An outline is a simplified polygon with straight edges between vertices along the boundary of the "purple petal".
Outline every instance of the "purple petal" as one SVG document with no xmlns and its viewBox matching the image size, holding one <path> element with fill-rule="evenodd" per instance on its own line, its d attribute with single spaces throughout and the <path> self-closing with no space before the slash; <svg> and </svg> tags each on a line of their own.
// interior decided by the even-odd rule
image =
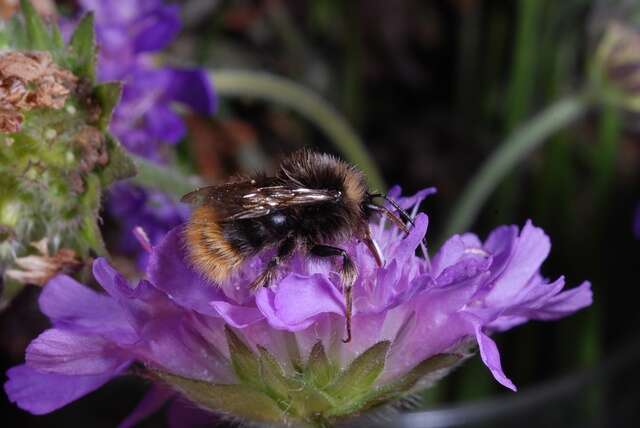
<svg viewBox="0 0 640 428">
<path fill-rule="evenodd" d="M 99 336 L 89 336 L 85 333 L 78 333 L 53 328 L 44 332 L 31 342 L 26 351 L 26 361 L 28 365 L 38 371 L 69 375 L 97 375 L 114 372 L 128 359 L 116 346 Z"/>
<path fill-rule="evenodd" d="M 105 290 L 110 295 L 117 301 L 129 300 L 135 296 L 135 292 L 134 287 L 131 286 L 124 276 L 110 266 L 106 259 L 101 257 L 95 260 L 93 264 L 93 274 L 96 279 Z"/>
<path fill-rule="evenodd" d="M 592 304 L 593 296 L 590 282 L 584 282 L 579 286 L 558 294 L 552 297 L 539 308 L 530 310 L 527 314 L 530 319 L 545 320 L 555 320 L 569 315 Z"/>
<path fill-rule="evenodd" d="M 432 272 L 433 277 L 436 278 L 448 267 L 454 265 L 463 255 L 466 247 L 464 242 L 459 235 L 454 235 L 445 242 L 431 260 Z"/>
<path fill-rule="evenodd" d="M 145 116 L 145 123 L 151 138 L 161 140 L 169 144 L 176 144 L 186 133 L 186 128 L 183 121 L 180 116 L 167 106 L 158 104 L 149 109 Z"/>
<path fill-rule="evenodd" d="M 116 335 L 122 339 L 129 335 L 128 339 L 133 340 L 130 335 L 134 333 L 127 321 L 124 312 L 117 302 L 106 295 L 97 293 L 65 275 L 58 275 L 47 283 L 39 298 L 39 304 L 42 311 L 57 325 L 73 325 L 73 329 L 94 332 L 101 329 L 104 333 L 108 330 L 117 331 Z"/>
<path fill-rule="evenodd" d="M 136 52 L 155 51 L 162 49 L 174 39 L 179 32 L 181 27 L 179 12 L 179 7 L 175 5 L 160 7 L 136 23 L 136 35 L 133 43 Z"/>
<path fill-rule="evenodd" d="M 436 284 L 440 287 L 445 286 L 472 278 L 488 270 L 492 262 L 492 257 L 485 253 L 468 253 L 461 260 L 452 266 L 447 267 L 436 280 Z"/>
<path fill-rule="evenodd" d="M 161 409 L 170 398 L 176 395 L 174 391 L 163 385 L 152 384 L 152 385 L 143 398 L 134 409 L 118 426 L 118 428 L 131 428 L 135 426 L 140 422 Z"/>
<path fill-rule="evenodd" d="M 104 258 L 99 258 L 94 263 L 93 267 L 95 277 L 107 292 L 114 297 L 125 311 L 128 322 L 133 326 L 138 334 L 146 328 L 146 324 L 157 318 L 168 317 L 183 313 L 183 309 L 173 303 L 168 296 L 152 285 L 149 281 L 141 280 L 136 287 L 130 286 L 123 276 L 113 269 Z"/>
<path fill-rule="evenodd" d="M 213 114 L 216 109 L 217 102 L 212 85 L 206 73 L 202 70 L 174 69 L 170 69 L 171 76 L 169 85 L 164 95 L 168 100 L 179 102 L 190 107 L 196 112 L 204 116 L 209 116 Z"/>
<path fill-rule="evenodd" d="M 425 214 L 421 213 L 414 219 L 414 225 L 411 229 L 407 237 L 402 240 L 393 253 L 389 255 L 389 259 L 394 259 L 399 263 L 404 263 L 409 258 L 415 256 L 415 251 L 422 241 L 426 233 L 428 225 L 428 218 Z"/>
<path fill-rule="evenodd" d="M 164 316 L 154 320 L 150 320 L 144 327 L 142 334 L 142 339 L 135 349 L 136 357 L 148 364 L 181 376 L 217 383 L 229 383 L 232 376 L 226 360 L 215 344 L 204 339 L 198 330 L 196 332 L 195 320 L 185 314 L 176 314 L 172 316 Z"/>
<path fill-rule="evenodd" d="M 257 308 L 230 304 L 230 303 L 223 301 L 215 301 L 210 303 L 211 305 L 228 324 L 236 328 L 244 328 L 265 318 L 263 315 Z"/>
<path fill-rule="evenodd" d="M 316 316 L 326 313 L 333 313 L 344 316 L 344 306 L 343 297 L 328 279 L 319 273 L 309 276 L 290 273 L 277 285 L 277 292 L 267 288 L 259 291 L 256 297 L 256 304 L 267 320 L 275 328 L 293 331 L 300 331 L 310 326 Z"/>
<path fill-rule="evenodd" d="M 58 409 L 97 389 L 109 381 L 118 373 L 125 369 L 127 365 L 123 365 L 117 373 L 110 373 L 98 375 L 71 376 L 39 372 L 25 364 L 11 368 L 7 372 L 8 381 L 4 385 L 5 391 L 11 402 L 15 403 L 21 408 L 33 414 L 39 415 L 48 413 Z"/>
<path fill-rule="evenodd" d="M 548 255 L 550 250 L 550 241 L 548 237 L 542 229 L 534 227 L 529 220 L 524 227 L 519 237 L 513 254 L 508 263 L 508 265 L 502 274 L 497 280 L 491 291 L 486 295 L 486 302 L 490 305 L 500 306 L 509 305 L 510 301 L 516 296 L 539 269 L 542 263 Z"/>
<path fill-rule="evenodd" d="M 504 386 L 514 391 L 517 391 L 517 389 L 510 379 L 507 378 L 502 369 L 501 365 L 499 352 L 495 343 L 492 339 L 481 331 L 481 327 L 477 326 L 475 331 L 476 339 L 478 343 L 482 360 L 484 363 L 490 370 L 497 381 Z"/>
<path fill-rule="evenodd" d="M 513 255 L 515 246 L 517 245 L 519 231 L 517 226 L 501 226 L 492 231 L 484 244 L 483 248 L 493 256 L 493 264 L 491 268 L 492 274 L 489 282 L 493 282 L 493 280 L 503 273 Z"/>
<path fill-rule="evenodd" d="M 171 299 L 181 306 L 193 310 L 205 315 L 218 315 L 217 311 L 209 303 L 213 301 L 225 301 L 226 297 L 220 288 L 205 279 L 189 265 L 183 234 L 183 227 L 179 226 L 170 231 L 155 249 L 149 260 L 147 272 L 151 282 L 159 289 L 166 293 Z"/>
</svg>

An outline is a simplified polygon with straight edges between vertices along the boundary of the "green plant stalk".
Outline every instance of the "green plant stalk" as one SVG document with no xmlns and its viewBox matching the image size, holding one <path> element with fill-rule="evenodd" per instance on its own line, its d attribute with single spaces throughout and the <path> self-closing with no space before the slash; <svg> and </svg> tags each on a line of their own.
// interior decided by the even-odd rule
<svg viewBox="0 0 640 428">
<path fill-rule="evenodd" d="M 310 121 L 322 130 L 347 160 L 361 168 L 367 176 L 370 186 L 377 191 L 385 191 L 386 187 L 383 179 L 375 163 L 368 153 L 363 143 L 356 133 L 344 118 L 327 102 L 318 95 L 301 85 L 288 79 L 263 72 L 242 70 L 211 70 L 209 74 L 220 97 L 243 97 L 254 98 L 282 105 L 295 111 Z"/>
<path fill-rule="evenodd" d="M 591 104 L 588 96 L 581 94 L 576 96 L 570 96 L 557 101 L 529 121 L 514 130 L 512 134 L 503 141 L 472 178 L 466 189 L 453 209 L 453 213 L 445 230 L 445 236 L 466 231 L 476 218 L 483 205 L 504 177 L 511 171 L 534 150 L 542 145 L 551 135 L 574 122 L 586 113 Z"/>
<path fill-rule="evenodd" d="M 194 177 L 190 177 L 174 169 L 161 165 L 156 164 L 140 157 L 130 154 L 130 157 L 134 160 L 138 173 L 130 180 L 134 183 L 146 188 L 151 188 L 163 191 L 172 195 L 177 199 L 181 198 L 184 195 L 202 184 L 198 178 Z"/>
</svg>

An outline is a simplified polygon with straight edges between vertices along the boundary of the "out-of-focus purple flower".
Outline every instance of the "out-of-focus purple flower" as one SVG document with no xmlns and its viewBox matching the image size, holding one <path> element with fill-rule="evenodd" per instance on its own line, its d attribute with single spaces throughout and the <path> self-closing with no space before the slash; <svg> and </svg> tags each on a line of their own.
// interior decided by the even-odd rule
<svg viewBox="0 0 640 428">
<path fill-rule="evenodd" d="M 589 282 L 563 292 L 564 278 L 549 282 L 538 272 L 550 249 L 549 237 L 529 222 L 522 228 L 506 225 L 493 231 L 485 241 L 471 234 L 452 236 L 430 260 L 415 254 L 427 230 L 427 215 L 419 214 L 408 237 L 383 221 L 371 228 L 387 263 L 379 268 L 364 244 L 354 241 L 342 243 L 358 266 L 359 275 L 354 287 L 353 341 L 342 343 L 345 310 L 337 268 L 330 263 L 295 255 L 277 283 L 254 294 L 247 287 L 269 261 L 269 250 L 251 259 L 224 284 L 211 284 L 193 269 L 187 259 L 182 225 L 174 229 L 152 251 L 146 278 L 134 286 L 102 259 L 95 261 L 93 274 L 108 294 L 99 294 L 64 276 L 57 276 L 45 289 L 39 301 L 44 312 L 52 319 L 53 327 L 34 340 L 27 350 L 26 363 L 10 370 L 5 388 L 11 400 L 32 413 L 45 413 L 65 405 L 121 373 L 133 361 L 141 362 L 153 376 L 205 409 L 268 422 L 328 422 L 388 402 L 434 382 L 469 355 L 469 346 L 478 345 L 480 356 L 497 381 L 511 389 L 516 389 L 501 368 L 500 355 L 491 335 L 530 320 L 554 320 L 590 305 L 592 298 Z M 402 201 L 418 204 L 429 191 Z"/>
<path fill-rule="evenodd" d="M 149 254 L 133 236 L 133 232 L 136 227 L 140 227 L 146 233 L 148 241 L 152 243 L 158 243 L 170 229 L 184 222 L 189 213 L 188 207 L 183 204 L 175 203 L 173 199 L 163 192 L 145 189 L 125 183 L 117 183 L 110 188 L 110 214 L 118 219 L 121 230 L 117 238 L 117 244 L 121 252 L 136 257 L 138 262 L 138 267 L 144 270 Z"/>
<path fill-rule="evenodd" d="M 166 163 L 170 157 L 171 147 L 183 138 L 186 132 L 184 121 L 174 110 L 173 104 L 181 104 L 202 115 L 211 115 L 215 109 L 216 101 L 210 82 L 205 72 L 200 69 L 182 69 L 158 66 L 153 56 L 163 49 L 175 38 L 181 27 L 179 6 L 168 4 L 163 0 L 79 0 L 81 12 L 94 12 L 96 37 L 100 47 L 98 62 L 98 78 L 103 81 L 119 80 L 124 82 L 122 98 L 114 112 L 110 129 L 130 152 L 159 163 Z M 167 231 L 186 219 L 186 208 L 159 192 L 144 190 L 129 184 L 120 184 L 111 193 L 107 201 L 107 211 L 121 222 L 123 233 L 120 238 L 120 250 L 126 253 L 136 252 L 140 261 L 147 257 L 132 238 L 131 229 L 136 226 L 141 226 L 150 234 L 151 242 L 157 242 Z"/>
<path fill-rule="evenodd" d="M 79 4 L 83 12 L 94 12 L 96 37 L 100 47 L 98 62 L 98 78 L 104 81 L 119 80 L 124 82 L 123 96 L 114 113 L 111 130 L 130 151 L 151 160 L 162 161 L 166 159 L 166 155 L 162 150 L 163 145 L 174 144 L 184 136 L 185 128 L 183 121 L 172 109 L 172 103 L 180 103 L 203 115 L 211 115 L 215 107 L 215 98 L 209 81 L 204 71 L 199 69 L 179 69 L 157 66 L 152 55 L 164 49 L 175 37 L 181 28 L 178 5 L 166 5 L 164 0 L 126 0 L 115 2 L 108 0 L 80 0 Z"/>
</svg>

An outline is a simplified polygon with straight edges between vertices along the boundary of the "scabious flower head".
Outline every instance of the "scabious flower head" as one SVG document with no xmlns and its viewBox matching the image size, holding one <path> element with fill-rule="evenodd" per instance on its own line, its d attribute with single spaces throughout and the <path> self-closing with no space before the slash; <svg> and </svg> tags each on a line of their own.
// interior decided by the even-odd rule
<svg viewBox="0 0 640 428">
<path fill-rule="evenodd" d="M 211 284 L 195 271 L 187 260 L 182 225 L 172 230 L 151 252 L 146 278 L 133 285 L 101 258 L 94 263 L 94 275 L 107 294 L 94 291 L 65 276 L 56 276 L 43 291 L 39 303 L 54 325 L 31 343 L 26 352 L 26 364 L 10 369 L 5 387 L 10 399 L 31 413 L 48 413 L 103 385 L 135 362 L 143 364 L 151 377 L 207 410 L 253 421 L 284 423 L 326 424 L 397 399 L 434 382 L 468 356 L 477 343 L 482 359 L 498 382 L 512 389 L 516 388 L 502 371 L 498 350 L 490 335 L 533 319 L 554 320 L 590 305 L 592 296 L 588 282 L 563 292 L 564 278 L 548 282 L 538 271 L 550 248 L 548 236 L 529 222 L 523 228 L 504 226 L 494 230 L 484 242 L 472 234 L 451 237 L 430 260 L 417 254 L 427 230 L 428 216 L 420 213 L 407 237 L 383 220 L 371 227 L 386 261 L 384 267 L 378 267 L 365 245 L 355 240 L 342 244 L 358 265 L 359 275 L 354 287 L 353 340 L 344 344 L 345 307 L 336 265 L 296 254 L 278 282 L 253 294 L 247 287 L 266 265 L 269 251 L 250 260 L 225 283 Z M 399 200 L 404 207 L 417 206 L 430 190 Z"/>
<path fill-rule="evenodd" d="M 98 78 L 103 81 L 118 80 L 124 82 L 122 98 L 115 110 L 110 129 L 130 152 L 156 162 L 167 163 L 171 158 L 170 149 L 185 136 L 186 128 L 183 119 L 174 111 L 173 104 L 181 104 L 200 114 L 208 116 L 214 112 L 216 102 L 210 82 L 205 72 L 200 69 L 175 68 L 159 65 L 155 56 L 168 46 L 175 38 L 181 28 L 179 6 L 160 0 L 80 0 L 79 5 L 84 12 L 93 12 L 96 24 L 96 34 L 100 49 L 98 61 Z M 132 228 L 139 226 L 148 231 L 152 242 L 157 242 L 161 236 L 186 219 L 187 208 L 161 192 L 146 190 L 130 184 L 121 184 L 110 193 L 107 203 L 108 212 L 119 221 L 123 231 L 118 240 L 119 250 L 125 253 L 140 249 L 131 237 Z M 146 260 L 146 254 L 137 250 L 138 261 Z"/>
</svg>

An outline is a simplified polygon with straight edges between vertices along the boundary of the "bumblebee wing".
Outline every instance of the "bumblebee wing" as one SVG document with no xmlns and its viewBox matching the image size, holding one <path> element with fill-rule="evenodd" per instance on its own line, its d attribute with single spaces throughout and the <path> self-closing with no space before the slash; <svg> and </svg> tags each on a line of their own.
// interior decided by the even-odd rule
<svg viewBox="0 0 640 428">
<path fill-rule="evenodd" d="M 316 204 L 326 202 L 339 200 L 341 196 L 340 191 L 324 189 L 310 189 L 296 185 L 263 183 L 260 185 L 254 180 L 245 181 L 201 188 L 189 193 L 180 200 L 198 206 L 210 206 L 216 211 L 220 221 L 224 221 L 255 218 L 264 216 L 276 211 L 295 206 Z"/>
</svg>

